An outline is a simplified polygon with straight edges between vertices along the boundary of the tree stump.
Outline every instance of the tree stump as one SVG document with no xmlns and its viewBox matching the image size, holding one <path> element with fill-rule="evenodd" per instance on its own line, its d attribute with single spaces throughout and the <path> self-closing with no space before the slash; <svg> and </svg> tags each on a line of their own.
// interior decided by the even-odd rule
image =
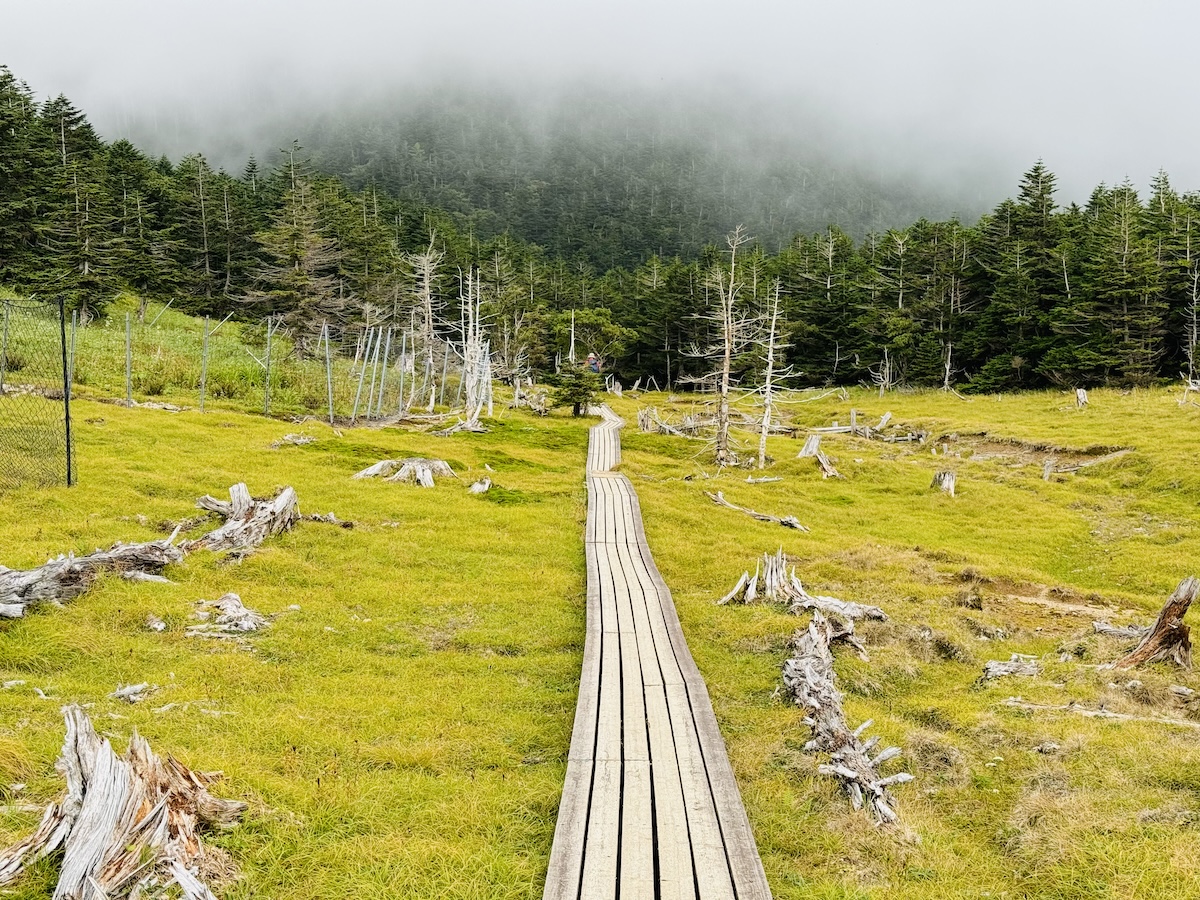
<svg viewBox="0 0 1200 900">
<path fill-rule="evenodd" d="M 821 436 L 818 434 L 809 434 L 797 458 L 811 458 L 816 456 L 819 451 Z"/>
<path fill-rule="evenodd" d="M 1200 591 L 1200 582 L 1193 575 L 1183 579 L 1166 602 L 1157 619 L 1133 651 L 1113 664 L 1114 668 L 1130 668 L 1147 663 L 1168 659 L 1186 668 L 1191 668 L 1191 647 L 1189 629 L 1182 621 Z"/>
<path fill-rule="evenodd" d="M 949 494 L 953 498 L 955 495 L 956 479 L 956 475 L 954 471 L 944 470 L 936 473 L 931 484 L 931 489 L 937 489 Z"/>
</svg>

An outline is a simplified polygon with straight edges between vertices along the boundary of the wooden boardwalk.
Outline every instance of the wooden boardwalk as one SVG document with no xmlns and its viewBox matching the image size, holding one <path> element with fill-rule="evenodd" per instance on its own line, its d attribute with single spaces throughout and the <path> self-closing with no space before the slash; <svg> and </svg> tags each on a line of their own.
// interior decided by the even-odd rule
<svg viewBox="0 0 1200 900">
<path fill-rule="evenodd" d="M 768 900 L 770 892 L 707 691 L 684 640 L 672 599 L 649 553 L 636 494 L 627 477 L 609 471 L 620 462 L 619 419 L 604 406 L 604 423 L 591 428 L 587 468 L 588 510 L 586 537 L 587 583 L 587 629 L 581 683 L 566 775 L 544 896 L 548 900 L 677 900 Z"/>
</svg>

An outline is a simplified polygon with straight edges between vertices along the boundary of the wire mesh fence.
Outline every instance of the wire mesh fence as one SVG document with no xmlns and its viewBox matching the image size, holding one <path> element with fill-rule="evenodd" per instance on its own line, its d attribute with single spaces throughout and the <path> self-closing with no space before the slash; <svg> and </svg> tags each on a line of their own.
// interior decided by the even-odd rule
<svg viewBox="0 0 1200 900">
<path fill-rule="evenodd" d="M 26 300 L 0 299 L 0 491 L 26 484 L 72 484 L 74 479 L 69 407 L 66 334 L 61 304 Z"/>
<path fill-rule="evenodd" d="M 83 325 L 72 318 L 68 326 L 68 355 L 73 384 L 80 395 L 123 401 L 129 404 L 169 403 L 203 411 L 219 406 L 297 418 L 307 416 L 338 423 L 388 419 L 459 407 L 464 400 L 463 350 L 460 342 L 438 336 L 431 341 L 421 341 L 412 329 L 386 324 L 370 326 L 328 322 L 299 338 L 276 319 L 254 322 L 189 317 L 173 310 L 149 310 L 142 315 L 121 310 Z"/>
</svg>

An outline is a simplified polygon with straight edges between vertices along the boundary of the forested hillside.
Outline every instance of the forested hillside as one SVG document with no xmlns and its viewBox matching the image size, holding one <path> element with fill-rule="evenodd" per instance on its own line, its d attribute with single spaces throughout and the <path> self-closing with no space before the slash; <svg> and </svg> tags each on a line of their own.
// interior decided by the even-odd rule
<svg viewBox="0 0 1200 900">
<path fill-rule="evenodd" d="M 65 296 L 74 308 L 95 313 L 121 291 L 169 299 L 188 311 L 280 318 L 301 347 L 323 320 L 348 330 L 389 321 L 403 328 L 423 294 L 423 270 L 446 336 L 457 328 L 463 279 L 474 267 L 505 373 L 547 371 L 566 353 L 572 319 L 578 342 L 626 379 L 654 375 L 660 384 L 705 371 L 715 267 L 728 268 L 729 254 L 710 242 L 715 228 L 759 215 L 778 199 L 767 172 L 746 211 L 735 204 L 718 155 L 698 161 L 693 174 L 682 175 L 687 150 L 665 138 L 636 179 L 627 159 L 585 133 L 551 142 L 561 183 L 529 180 L 539 162 L 518 127 L 499 156 L 527 168 L 500 179 L 473 167 L 486 148 L 467 134 L 454 160 L 417 148 L 422 132 L 445 146 L 444 129 L 457 120 L 432 110 L 407 138 L 399 124 L 370 135 L 316 136 L 314 159 L 294 148 L 269 163 L 250 160 L 241 172 L 217 171 L 198 153 L 177 161 L 149 158 L 128 141 L 104 142 L 65 97 L 42 103 L 6 69 L 0 73 L 0 284 L 28 293 Z M 1129 184 L 1098 187 L 1085 207 L 1055 205 L 1054 176 L 1040 162 L 1024 175 L 1017 195 L 971 226 L 953 219 L 871 232 L 859 241 L 835 224 L 792 237 L 779 249 L 761 233 L 739 253 L 732 288 L 749 331 L 778 289 L 795 383 L 959 384 L 970 391 L 1056 384 L 1141 383 L 1178 376 L 1196 343 L 1200 261 L 1193 247 L 1200 195 L 1178 193 L 1162 173 L 1145 199 Z M 798 194 L 814 214 L 837 215 L 815 184 Z M 688 206 L 700 184 L 710 191 L 705 219 Z M 737 365 L 751 379 L 759 360 L 748 350 Z"/>
<path fill-rule="evenodd" d="M 394 198 L 450 212 L 459 228 L 485 241 L 504 232 L 541 246 L 551 254 L 583 259 L 598 270 L 640 264 L 652 253 L 692 257 L 740 223 L 748 226 L 768 251 L 782 249 L 794 235 L 835 224 L 857 238 L 922 217 L 977 216 L 1001 194 L 997 185 L 920 179 L 893 154 L 865 153 L 875 144 L 850 138 L 818 111 L 789 101 L 782 114 L 767 103 L 726 91 L 621 90 L 594 86 L 526 86 L 519 94 L 503 87 L 439 83 L 398 92 L 364 87 L 361 93 L 297 107 L 291 101 L 246 103 L 259 109 L 259 119 L 216 131 L 204 124 L 219 117 L 184 107 L 159 116 L 123 117 L 120 132 L 136 143 L 183 155 L 203 145 L 210 158 L 240 168 L 252 147 L 263 160 L 298 137 L 314 166 L 359 190 L 373 184 Z"/>
</svg>

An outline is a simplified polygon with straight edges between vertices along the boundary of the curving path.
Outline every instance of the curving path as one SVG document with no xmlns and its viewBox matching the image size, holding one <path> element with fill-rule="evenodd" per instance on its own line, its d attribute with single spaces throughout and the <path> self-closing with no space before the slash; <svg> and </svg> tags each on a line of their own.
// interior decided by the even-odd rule
<svg viewBox="0 0 1200 900">
<path fill-rule="evenodd" d="M 770 892 L 703 679 L 689 654 L 670 595 L 648 549 L 636 493 L 628 479 L 611 471 L 620 461 L 619 430 L 623 422 L 604 406 L 602 423 L 591 428 L 587 467 L 588 509 L 586 532 L 587 588 L 587 631 L 580 688 L 567 769 L 544 895 L 545 900 L 677 900 L 769 900 Z"/>
</svg>

